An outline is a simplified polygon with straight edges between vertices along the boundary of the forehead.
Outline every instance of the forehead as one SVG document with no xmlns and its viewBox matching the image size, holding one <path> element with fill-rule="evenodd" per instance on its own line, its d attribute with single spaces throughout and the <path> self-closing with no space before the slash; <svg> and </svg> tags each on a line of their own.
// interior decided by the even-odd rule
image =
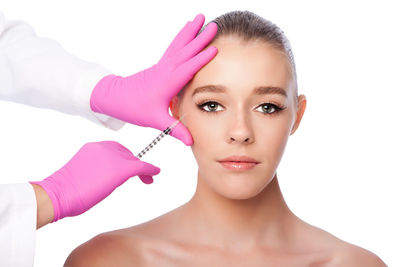
<svg viewBox="0 0 400 267">
<path fill-rule="evenodd" d="M 228 88 L 234 88 L 249 92 L 255 88 L 261 86 L 275 86 L 284 88 L 289 91 L 292 81 L 292 76 L 291 67 L 285 54 L 264 41 L 258 40 L 253 40 L 246 42 L 239 38 L 234 36 L 224 36 L 216 39 L 210 45 L 216 46 L 219 49 L 217 55 L 195 75 L 188 89 L 193 90 L 194 88 L 208 84 L 218 84 L 226 86 Z"/>
</svg>

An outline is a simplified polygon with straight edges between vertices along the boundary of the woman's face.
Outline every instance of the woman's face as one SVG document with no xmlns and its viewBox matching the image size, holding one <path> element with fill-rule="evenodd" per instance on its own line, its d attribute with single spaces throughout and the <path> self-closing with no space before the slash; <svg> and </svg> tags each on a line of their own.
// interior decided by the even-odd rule
<svg viewBox="0 0 400 267">
<path fill-rule="evenodd" d="M 285 55 L 265 42 L 259 41 L 244 42 L 236 36 L 222 36 L 210 43 L 218 48 L 218 55 L 201 69 L 187 86 L 182 97 L 173 99 L 171 109 L 174 117 L 178 118 L 184 115 L 182 122 L 191 132 L 193 139 L 193 143 L 191 147 L 199 167 L 199 177 L 213 190 L 219 194 L 231 199 L 246 199 L 256 196 L 267 186 L 274 176 L 284 151 L 288 138 L 296 129 L 306 106 L 304 96 L 299 96 L 299 110 L 296 105 L 294 87 L 291 71 L 291 67 Z M 260 162 L 251 168 L 246 170 L 233 170 L 225 168 L 219 161 L 231 156 L 248 156 Z M 280 87 L 282 91 L 271 89 L 267 87 Z"/>
</svg>

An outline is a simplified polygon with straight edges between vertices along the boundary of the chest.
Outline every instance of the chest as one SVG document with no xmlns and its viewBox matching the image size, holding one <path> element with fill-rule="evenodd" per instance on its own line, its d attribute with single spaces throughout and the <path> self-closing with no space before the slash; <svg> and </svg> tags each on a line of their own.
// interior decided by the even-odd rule
<svg viewBox="0 0 400 267">
<path fill-rule="evenodd" d="M 167 267 L 171 266 L 178 267 L 183 266 L 200 267 L 219 267 L 223 266 L 236 267 L 241 267 L 245 266 L 252 267 L 281 267 L 322 267 L 327 265 L 331 259 L 330 254 L 321 252 L 311 253 L 283 253 L 260 251 L 256 251 L 244 254 L 230 253 L 208 249 L 188 249 L 169 251 L 154 251 L 146 255 L 145 256 L 144 266 L 163 266 Z"/>
</svg>

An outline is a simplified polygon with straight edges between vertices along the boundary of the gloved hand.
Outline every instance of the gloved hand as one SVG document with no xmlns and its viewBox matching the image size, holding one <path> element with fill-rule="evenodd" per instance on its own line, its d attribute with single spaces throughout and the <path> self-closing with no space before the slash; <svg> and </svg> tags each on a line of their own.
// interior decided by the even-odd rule
<svg viewBox="0 0 400 267">
<path fill-rule="evenodd" d="M 54 218 L 53 222 L 68 216 L 75 216 L 83 213 L 105 198 L 129 178 L 137 175 L 144 183 L 148 184 L 153 182 L 152 176 L 156 175 L 160 172 L 159 168 L 138 159 L 126 148 L 118 143 L 113 141 L 86 143 L 73 157 L 67 164 L 50 176 L 42 181 L 35 181 L 30 183 L 39 185 L 47 192 L 52 202 L 54 210 Z"/>
<path fill-rule="evenodd" d="M 212 46 L 205 50 L 200 52 L 214 37 L 217 31 L 217 26 L 215 22 L 211 23 L 196 37 L 203 24 L 205 19 L 204 15 L 200 14 L 196 16 L 193 22 L 188 22 L 185 26 L 174 39 L 158 63 L 147 69 L 127 77 L 122 77 L 113 75 L 109 75 L 100 80 L 92 92 L 90 101 L 91 109 L 96 112 L 105 114 L 124 121 L 141 126 L 155 128 L 162 131 L 172 124 L 176 119 L 170 116 L 168 110 L 170 101 L 192 78 L 196 72 L 197 72 L 217 54 L 217 48 Z M 193 145 L 193 140 L 191 134 L 183 124 L 179 123 L 170 134 L 187 145 Z"/>
</svg>

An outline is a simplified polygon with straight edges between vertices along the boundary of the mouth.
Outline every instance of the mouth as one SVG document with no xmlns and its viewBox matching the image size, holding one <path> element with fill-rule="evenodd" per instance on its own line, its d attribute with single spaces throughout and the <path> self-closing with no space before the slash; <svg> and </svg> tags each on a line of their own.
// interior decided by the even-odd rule
<svg viewBox="0 0 400 267">
<path fill-rule="evenodd" d="M 251 169 L 261 162 L 247 156 L 232 156 L 218 161 L 221 165 L 221 166 L 230 170 L 234 170 L 238 171 L 247 170 Z"/>
</svg>

